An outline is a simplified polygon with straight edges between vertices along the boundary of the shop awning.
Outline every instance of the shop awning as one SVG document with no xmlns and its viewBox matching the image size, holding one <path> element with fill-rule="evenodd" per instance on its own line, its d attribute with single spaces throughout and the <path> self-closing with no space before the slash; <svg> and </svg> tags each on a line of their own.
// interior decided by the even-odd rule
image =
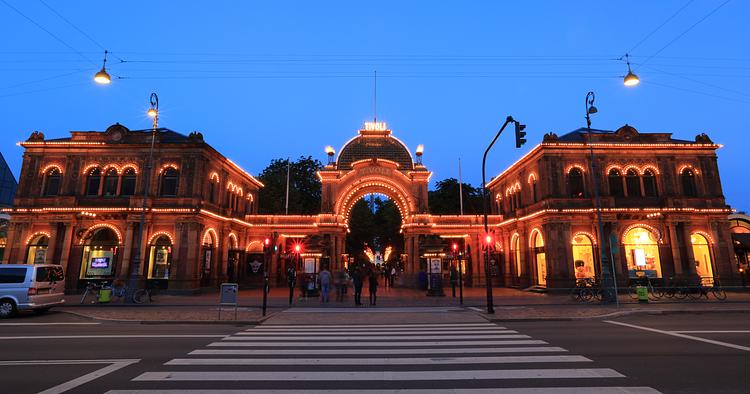
<svg viewBox="0 0 750 394">
<path fill-rule="evenodd" d="M 744 233 L 733 233 L 732 236 L 733 242 L 735 246 L 735 248 L 739 248 L 738 247 L 743 249 L 750 250 L 750 234 Z"/>
</svg>

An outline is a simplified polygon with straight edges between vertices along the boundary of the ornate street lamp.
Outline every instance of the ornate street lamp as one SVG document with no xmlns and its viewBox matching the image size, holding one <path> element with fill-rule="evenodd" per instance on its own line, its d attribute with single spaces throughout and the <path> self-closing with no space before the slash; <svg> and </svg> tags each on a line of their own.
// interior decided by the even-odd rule
<svg viewBox="0 0 750 394">
<path fill-rule="evenodd" d="M 614 261 L 611 261 L 610 264 L 606 264 L 605 250 L 604 243 L 605 242 L 602 216 L 601 201 L 599 186 L 600 180 L 600 175 L 596 167 L 592 139 L 591 120 L 590 115 L 597 113 L 598 111 L 594 105 L 595 95 L 593 91 L 589 91 L 586 96 L 585 103 L 586 112 L 585 116 L 587 127 L 590 158 L 589 168 L 591 175 L 595 200 L 595 209 L 597 217 L 599 251 L 600 261 L 600 272 L 602 276 L 602 288 L 609 287 L 609 281 L 612 280 L 611 286 L 614 292 L 602 291 L 602 301 L 606 303 L 615 302 L 619 307 L 619 301 L 617 295 L 617 287 L 615 278 Z"/>
<path fill-rule="evenodd" d="M 329 145 L 325 147 L 325 151 L 328 157 L 328 165 L 332 165 L 334 162 L 334 157 L 335 151 L 333 147 Z"/>
</svg>

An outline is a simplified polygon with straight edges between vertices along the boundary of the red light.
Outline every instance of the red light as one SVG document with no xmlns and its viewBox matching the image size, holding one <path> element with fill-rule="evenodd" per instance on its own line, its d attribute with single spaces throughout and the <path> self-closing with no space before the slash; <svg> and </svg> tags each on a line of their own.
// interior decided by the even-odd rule
<svg viewBox="0 0 750 394">
<path fill-rule="evenodd" d="M 270 245 L 270 240 L 269 238 L 265 238 L 264 243 L 266 246 Z"/>
<path fill-rule="evenodd" d="M 452 244 L 452 249 L 455 251 L 459 250 L 458 249 L 458 245 L 455 243 Z"/>
<path fill-rule="evenodd" d="M 488 245 L 491 245 L 493 240 L 491 235 L 486 235 L 485 239 L 485 243 Z"/>
<path fill-rule="evenodd" d="M 298 244 L 297 243 L 294 247 L 294 249 L 296 253 L 300 253 L 301 249 L 301 246 Z"/>
</svg>

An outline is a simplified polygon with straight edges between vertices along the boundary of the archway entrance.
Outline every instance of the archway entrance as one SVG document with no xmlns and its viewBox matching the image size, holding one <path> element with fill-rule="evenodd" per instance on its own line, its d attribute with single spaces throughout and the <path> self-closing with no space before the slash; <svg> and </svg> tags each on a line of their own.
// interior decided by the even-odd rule
<svg viewBox="0 0 750 394">
<path fill-rule="evenodd" d="M 350 214 L 348 223 L 349 227 L 349 232 L 346 237 L 346 253 L 348 257 L 347 265 L 367 265 L 383 273 L 390 272 L 393 267 L 399 272 L 403 270 L 400 257 L 404 249 L 404 239 L 401 229 L 402 220 L 400 212 L 395 203 L 385 195 L 371 194 L 359 199 L 354 205 Z"/>
</svg>

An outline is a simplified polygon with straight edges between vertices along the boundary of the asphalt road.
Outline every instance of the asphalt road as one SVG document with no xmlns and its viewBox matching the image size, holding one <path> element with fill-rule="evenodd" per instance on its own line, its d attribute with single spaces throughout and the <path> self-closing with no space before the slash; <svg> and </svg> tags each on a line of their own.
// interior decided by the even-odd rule
<svg viewBox="0 0 750 394">
<path fill-rule="evenodd" d="M 414 315 L 403 311 L 405 323 L 382 324 L 382 316 L 373 313 L 371 321 L 363 321 L 361 312 L 356 315 L 357 324 L 348 323 L 344 313 L 324 328 L 315 325 L 269 323 L 256 327 L 221 325 L 168 325 L 103 323 L 54 312 L 43 316 L 28 315 L 0 322 L 0 391 L 10 393 L 61 392 L 118 394 L 152 392 L 203 392 L 214 389 L 264 393 L 276 388 L 285 392 L 323 393 L 372 390 L 383 393 L 405 388 L 404 393 L 465 392 L 528 392 L 591 393 L 614 392 L 747 392 L 750 385 L 750 314 L 737 313 L 634 316 L 601 321 L 556 321 L 487 323 L 475 318 L 473 312 L 452 313 L 454 321 L 446 320 L 446 312 L 429 323 L 414 324 Z"/>
</svg>

